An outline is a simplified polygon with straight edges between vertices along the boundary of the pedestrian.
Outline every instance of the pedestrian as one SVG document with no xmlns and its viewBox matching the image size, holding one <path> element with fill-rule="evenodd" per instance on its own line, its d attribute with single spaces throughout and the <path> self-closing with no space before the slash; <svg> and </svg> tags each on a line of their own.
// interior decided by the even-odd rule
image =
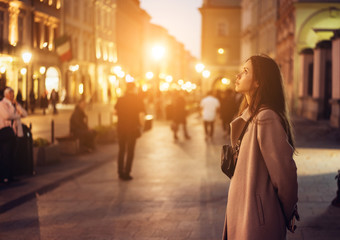
<svg viewBox="0 0 340 240">
<path fill-rule="evenodd" d="M 257 55 L 249 58 L 244 65 L 242 72 L 237 75 L 235 91 L 244 94 L 244 101 L 240 109 L 240 115 L 231 124 L 231 142 L 234 147 L 244 127 L 247 127 L 239 150 L 236 168 L 230 183 L 224 228 L 223 239 L 244 240 L 261 240 L 265 239 L 276 240 L 286 240 L 286 228 L 294 232 L 295 228 L 294 221 L 299 218 L 297 212 L 298 191 L 297 176 L 297 169 L 292 156 L 295 150 L 292 131 L 287 110 L 283 87 L 283 82 L 279 68 L 275 61 L 266 55 Z"/>
<path fill-rule="evenodd" d="M 88 124 L 88 118 L 85 112 L 85 110 L 86 104 L 85 99 L 80 99 L 82 100 L 79 100 L 71 116 L 70 121 L 70 131 L 72 135 L 79 139 L 80 147 L 82 151 L 88 152 L 92 152 L 95 148 L 95 138 L 96 134 L 95 130 L 89 129 Z"/>
<path fill-rule="evenodd" d="M 23 106 L 24 102 L 23 101 L 22 93 L 20 89 L 19 88 L 16 96 L 16 102 L 22 106 Z"/>
<path fill-rule="evenodd" d="M 186 102 L 182 92 L 176 92 L 178 91 L 174 92 L 172 96 L 171 109 L 171 121 L 172 119 L 171 127 L 173 134 L 174 140 L 178 140 L 178 136 L 177 133 L 179 129 L 179 126 L 182 126 L 183 132 L 185 139 L 190 139 L 187 129 L 186 119 L 187 115 L 186 106 Z"/>
<path fill-rule="evenodd" d="M 133 178 L 130 174 L 133 160 L 135 147 L 137 138 L 141 136 L 141 128 L 143 124 L 144 115 L 145 111 L 144 104 L 141 98 L 137 95 L 136 91 L 136 87 L 134 82 L 128 82 L 126 86 L 126 92 L 124 96 L 118 98 L 115 108 L 117 113 L 118 120 L 117 127 L 119 148 L 118 157 L 118 174 L 120 179 L 125 180 L 130 180 Z"/>
<path fill-rule="evenodd" d="M 212 91 L 208 91 L 206 97 L 201 100 L 200 105 L 200 106 L 202 110 L 202 116 L 204 125 L 205 135 L 205 139 L 208 140 L 212 140 L 213 139 L 214 131 L 214 124 L 216 117 L 216 115 L 220 107 L 220 104 L 218 99 L 214 97 Z"/>
<path fill-rule="evenodd" d="M 236 108 L 235 107 L 236 103 L 234 93 L 232 89 L 229 88 L 225 90 L 225 91 L 222 95 L 220 102 L 220 116 L 222 124 L 222 127 L 224 132 L 224 136 L 226 136 L 230 134 L 230 129 L 229 125 L 233 118 L 236 112 Z"/>
<path fill-rule="evenodd" d="M 35 109 L 35 105 L 36 101 L 35 96 L 33 89 L 31 89 L 29 95 L 29 99 L 30 103 L 29 104 L 32 115 L 33 114 Z"/>
<path fill-rule="evenodd" d="M 1 156 L 0 161 L 0 179 L 2 183 L 10 183 L 13 179 L 13 170 L 14 156 L 16 136 L 21 137 L 23 136 L 23 130 L 20 118 L 22 117 L 26 117 L 27 113 L 24 109 L 14 98 L 14 92 L 12 88 L 8 87 L 4 90 L 4 98 L 0 102 L 0 152 Z"/>
<path fill-rule="evenodd" d="M 43 115 L 47 114 L 46 113 L 46 109 L 48 108 L 48 102 L 47 91 L 44 91 L 42 95 L 41 96 L 40 101 L 40 105 L 43 110 Z"/>
<path fill-rule="evenodd" d="M 58 92 L 54 89 L 52 89 L 50 99 L 51 105 L 52 103 L 53 110 L 53 114 L 57 114 L 58 112 L 56 106 L 56 105 L 59 101 L 59 97 Z"/>
</svg>

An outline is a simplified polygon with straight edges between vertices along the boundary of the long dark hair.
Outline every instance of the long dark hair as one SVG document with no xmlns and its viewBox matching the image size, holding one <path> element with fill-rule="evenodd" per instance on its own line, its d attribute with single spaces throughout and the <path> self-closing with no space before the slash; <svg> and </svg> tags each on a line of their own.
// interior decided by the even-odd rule
<svg viewBox="0 0 340 240">
<path fill-rule="evenodd" d="M 251 98 L 252 100 L 249 104 L 244 100 L 241 106 L 240 111 L 241 113 L 248 106 L 252 115 L 256 115 L 260 108 L 264 107 L 272 110 L 278 114 L 281 119 L 284 128 L 288 136 L 289 142 L 295 150 L 294 138 L 288 112 L 288 110 L 285 98 L 283 79 L 278 65 L 273 59 L 266 55 L 261 54 L 252 56 L 247 60 L 251 62 L 253 69 L 253 81 L 256 81 L 259 85 L 253 93 Z"/>
</svg>

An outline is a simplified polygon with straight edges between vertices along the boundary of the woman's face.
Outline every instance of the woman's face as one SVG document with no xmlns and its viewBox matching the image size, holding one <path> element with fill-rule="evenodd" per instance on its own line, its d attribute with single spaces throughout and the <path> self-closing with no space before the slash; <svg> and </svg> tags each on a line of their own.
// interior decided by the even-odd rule
<svg viewBox="0 0 340 240">
<path fill-rule="evenodd" d="M 235 91 L 239 93 L 246 94 L 250 94 L 254 89 L 258 87 L 258 83 L 253 80 L 253 68 L 252 64 L 250 60 L 248 60 L 244 65 L 241 72 L 236 76 Z"/>
</svg>

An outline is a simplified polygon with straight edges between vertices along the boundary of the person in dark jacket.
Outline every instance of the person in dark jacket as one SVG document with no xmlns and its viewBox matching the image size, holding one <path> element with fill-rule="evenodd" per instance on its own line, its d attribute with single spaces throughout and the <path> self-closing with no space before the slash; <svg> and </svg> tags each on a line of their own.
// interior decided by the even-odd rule
<svg viewBox="0 0 340 240">
<path fill-rule="evenodd" d="M 89 129 L 88 124 L 88 119 L 85 110 L 86 103 L 84 99 L 81 99 L 76 106 L 71 116 L 70 123 L 70 131 L 72 135 L 78 138 L 79 138 L 80 143 L 80 147 L 83 151 L 87 151 L 89 152 L 93 151 L 95 147 L 94 142 L 96 134 L 97 133 L 93 130 Z"/>
<path fill-rule="evenodd" d="M 115 106 L 116 111 L 118 119 L 117 127 L 119 147 L 118 160 L 118 174 L 120 179 L 125 180 L 130 180 L 133 178 L 130 174 L 132 166 L 134 155 L 134 151 L 137 139 L 141 134 L 143 114 L 145 111 L 144 105 L 142 100 L 136 93 L 136 87 L 134 82 L 128 82 L 126 88 L 126 92 L 124 96 L 119 98 Z M 126 154 L 126 160 L 124 159 Z"/>
<path fill-rule="evenodd" d="M 59 101 L 59 96 L 58 92 L 54 89 L 53 88 L 50 96 L 50 101 L 52 105 L 53 109 L 53 114 L 57 114 L 58 113 L 57 108 L 56 106 Z"/>
<path fill-rule="evenodd" d="M 40 106 L 43 110 L 43 114 L 45 115 L 46 114 L 46 110 L 48 107 L 48 100 L 47 93 L 48 92 L 44 91 L 40 99 Z"/>
<path fill-rule="evenodd" d="M 184 137 L 187 139 L 191 139 L 187 131 L 186 120 L 187 113 L 186 110 L 186 102 L 182 92 L 174 92 L 173 95 L 171 106 L 171 112 L 172 123 L 171 127 L 174 135 L 174 139 L 178 141 L 177 131 L 178 133 L 179 127 L 181 124 L 183 128 Z"/>
</svg>

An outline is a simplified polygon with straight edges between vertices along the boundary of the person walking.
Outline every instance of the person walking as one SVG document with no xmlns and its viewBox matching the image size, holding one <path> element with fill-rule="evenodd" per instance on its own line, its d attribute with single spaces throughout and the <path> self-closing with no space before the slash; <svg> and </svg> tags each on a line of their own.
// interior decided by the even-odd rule
<svg viewBox="0 0 340 240">
<path fill-rule="evenodd" d="M 214 97 L 212 91 L 208 91 L 207 96 L 201 100 L 200 105 L 200 106 L 202 110 L 202 116 L 204 125 L 205 135 L 205 139 L 208 140 L 212 140 L 213 139 L 214 131 L 214 122 L 218 111 L 220 107 L 220 103 L 218 99 Z"/>
<path fill-rule="evenodd" d="M 48 104 L 47 91 L 44 91 L 42 95 L 41 94 L 40 102 L 40 106 L 43 110 L 43 115 L 47 114 L 46 113 L 46 109 L 48 108 Z"/>
<path fill-rule="evenodd" d="M 118 98 L 115 108 L 117 113 L 118 121 L 117 125 L 118 139 L 119 150 L 118 155 L 118 174 L 120 179 L 125 180 L 133 180 L 132 176 L 130 175 L 134 154 L 135 147 L 137 138 L 141 136 L 141 128 L 143 124 L 142 119 L 144 119 L 145 108 L 142 99 L 138 96 L 136 92 L 137 90 L 134 82 L 128 82 L 126 86 L 126 94 L 122 97 Z"/>
<path fill-rule="evenodd" d="M 237 163 L 234 174 L 230 182 L 223 235 L 223 240 L 261 240 L 265 239 L 276 240 L 286 240 L 286 228 L 293 232 L 295 228 L 294 221 L 299 219 L 297 208 L 298 195 L 297 170 L 293 157 L 295 151 L 292 130 L 287 110 L 283 87 L 283 82 L 279 68 L 276 62 L 266 55 L 257 55 L 249 58 L 244 65 L 242 72 L 237 75 L 235 91 L 244 94 L 244 101 L 240 108 L 240 115 L 231 122 L 231 143 L 234 147 L 244 127 L 247 127 L 239 149 Z"/>
<path fill-rule="evenodd" d="M 177 91 L 173 93 L 171 107 L 171 116 L 172 122 L 171 126 L 173 133 L 174 139 L 178 141 L 178 137 L 177 133 L 179 129 L 179 126 L 182 125 L 184 136 L 186 140 L 190 139 L 190 137 L 187 130 L 186 119 L 187 114 L 186 109 L 186 102 L 182 92 L 177 92 Z"/>
<path fill-rule="evenodd" d="M 13 167 L 15 146 L 16 136 L 21 137 L 23 136 L 23 130 L 20 118 L 27 116 L 27 112 L 14 98 L 14 92 L 12 88 L 8 87 L 4 91 L 4 98 L 0 102 L 0 152 L 1 156 L 0 161 L 0 178 L 1 182 L 6 183 L 10 183 L 13 179 Z"/>
<path fill-rule="evenodd" d="M 85 110 L 86 104 L 85 99 L 80 99 L 82 100 L 79 100 L 71 116 L 70 121 L 70 131 L 72 135 L 79 139 L 79 143 L 81 151 L 90 152 L 92 152 L 95 148 L 95 142 L 94 142 L 96 135 L 96 131 L 89 128 L 88 125 L 88 118 L 85 112 Z"/>
<path fill-rule="evenodd" d="M 59 96 L 58 92 L 54 89 L 52 89 L 50 97 L 50 101 L 52 105 L 53 109 L 53 114 L 57 114 L 58 113 L 56 105 L 57 104 L 59 100 Z"/>
<path fill-rule="evenodd" d="M 33 89 L 31 89 L 29 95 L 29 103 L 30 109 L 32 114 L 34 114 L 35 106 L 36 101 L 35 96 Z"/>
</svg>

